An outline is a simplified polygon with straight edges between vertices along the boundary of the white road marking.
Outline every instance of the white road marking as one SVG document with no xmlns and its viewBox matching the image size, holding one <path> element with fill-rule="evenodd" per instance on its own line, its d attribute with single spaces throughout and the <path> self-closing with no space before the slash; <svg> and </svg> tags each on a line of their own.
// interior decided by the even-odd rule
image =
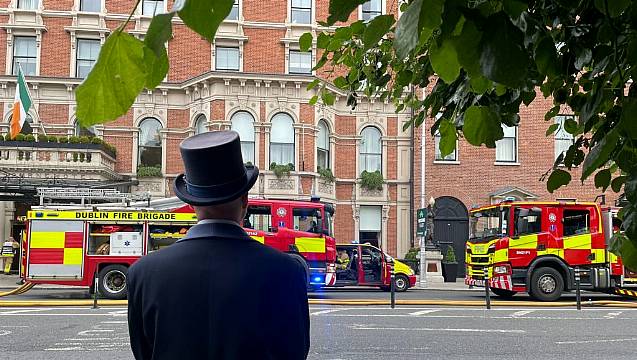
<svg viewBox="0 0 637 360">
<path fill-rule="evenodd" d="M 12 332 L 8 330 L 0 330 L 0 336 L 3 336 L 10 335 Z"/>
<path fill-rule="evenodd" d="M 608 318 L 602 317 L 569 317 L 547 316 L 519 317 L 507 316 L 485 316 L 490 319 L 518 319 L 541 320 L 564 320 L 562 321 L 571 320 L 609 320 Z M 414 318 L 414 316 L 409 314 L 325 314 L 326 317 L 348 317 L 371 318 L 382 317 L 391 318 L 389 317 L 398 318 Z M 475 319 L 484 319 L 485 315 L 437 315 L 433 314 L 426 317 L 429 318 L 439 318 L 443 319 L 450 318 Z M 635 321 L 635 318 L 618 318 L 613 320 Z"/>
<path fill-rule="evenodd" d="M 327 309 L 329 310 L 324 310 L 311 313 L 310 315 L 320 315 L 335 312 L 343 310 L 348 310 L 346 309 Z"/>
<path fill-rule="evenodd" d="M 48 309 L 22 309 L 18 310 L 13 310 L 0 312 L 0 315 L 5 315 L 22 314 L 32 312 L 38 312 L 45 311 Z"/>
<path fill-rule="evenodd" d="M 595 340 L 571 341 L 567 341 L 555 342 L 555 344 L 578 344 L 599 343 L 605 343 L 620 342 L 637 341 L 637 338 L 626 338 L 624 339 L 609 339 L 601 340 L 603 339 Z"/>
<path fill-rule="evenodd" d="M 425 310 L 422 310 L 410 313 L 409 314 L 409 315 L 414 316 L 419 316 L 435 312 L 439 311 L 441 309 L 429 309 Z"/>
<path fill-rule="evenodd" d="M 82 347 L 66 347 L 64 348 L 49 348 L 43 349 L 46 351 L 69 351 L 86 350 Z"/>
<path fill-rule="evenodd" d="M 619 311 L 615 312 L 610 312 L 605 316 L 604 317 L 608 319 L 614 319 L 622 313 L 622 311 Z"/>
<path fill-rule="evenodd" d="M 522 311 L 518 311 L 510 315 L 513 317 L 519 317 L 524 316 L 533 312 L 535 311 L 533 310 L 524 310 Z"/>
<path fill-rule="evenodd" d="M 103 321 L 100 323 L 107 324 L 126 324 L 129 322 L 125 321 Z"/>
<path fill-rule="evenodd" d="M 92 336 L 93 333 L 100 333 L 109 332 L 113 332 L 116 330 L 110 329 L 89 329 L 91 330 L 86 330 L 79 332 L 78 331 L 78 335 L 83 336 Z"/>
<path fill-rule="evenodd" d="M 525 333 L 527 332 L 523 330 L 513 329 L 481 329 L 459 328 L 418 328 L 396 327 L 384 327 L 362 326 L 351 326 L 349 327 L 355 330 L 388 330 L 411 331 L 420 331 L 443 332 L 467 332 L 490 333 L 512 333 L 516 334 Z"/>
</svg>

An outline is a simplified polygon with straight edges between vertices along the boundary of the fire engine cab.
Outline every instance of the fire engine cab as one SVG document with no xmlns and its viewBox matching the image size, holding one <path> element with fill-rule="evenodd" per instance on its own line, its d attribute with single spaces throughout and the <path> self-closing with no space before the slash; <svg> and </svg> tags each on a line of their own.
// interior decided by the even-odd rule
<svg viewBox="0 0 637 360">
<path fill-rule="evenodd" d="M 58 207 L 54 208 L 40 207 L 28 212 L 26 234 L 22 249 L 21 277 L 26 281 L 34 283 L 86 286 L 97 290 L 102 296 L 112 299 L 123 299 L 127 296 L 126 275 L 128 267 L 142 256 L 170 245 L 186 235 L 189 228 L 198 222 L 192 208 L 186 205 L 169 211 L 123 207 L 83 208 Z M 332 222 L 333 209 L 330 205 L 317 202 L 251 199 L 243 226 L 246 231 L 253 239 L 287 253 L 299 262 L 306 270 L 308 285 L 332 285 L 336 282 L 335 269 L 336 253 Z"/>
<path fill-rule="evenodd" d="M 506 202 L 474 209 L 470 213 L 470 238 L 466 245 L 466 273 L 465 284 L 473 286 L 489 286 L 494 293 L 502 297 L 510 297 L 519 292 L 528 292 L 533 298 L 543 301 L 557 300 L 563 292 L 575 289 L 575 273 L 579 270 L 582 289 L 628 295 L 637 293 L 637 272 L 623 266 L 621 259 L 607 250 L 613 231 L 618 231 L 620 223 L 616 216 L 616 209 L 592 203 L 572 202 Z"/>
</svg>

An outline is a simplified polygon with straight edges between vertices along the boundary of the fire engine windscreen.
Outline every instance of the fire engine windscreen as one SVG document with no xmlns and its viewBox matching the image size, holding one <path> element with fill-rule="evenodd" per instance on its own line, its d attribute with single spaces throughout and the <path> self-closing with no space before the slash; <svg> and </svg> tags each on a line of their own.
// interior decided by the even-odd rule
<svg viewBox="0 0 637 360">
<path fill-rule="evenodd" d="M 485 242 L 497 238 L 505 236 L 507 233 L 507 229 L 509 217 L 509 207 L 496 207 L 472 212 L 470 219 L 470 240 L 473 242 Z"/>
</svg>

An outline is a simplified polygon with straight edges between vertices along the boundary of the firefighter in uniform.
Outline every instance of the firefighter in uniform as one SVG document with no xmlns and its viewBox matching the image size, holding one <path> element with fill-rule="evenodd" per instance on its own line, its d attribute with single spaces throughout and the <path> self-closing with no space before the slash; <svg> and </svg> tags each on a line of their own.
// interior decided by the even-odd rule
<svg viewBox="0 0 637 360">
<path fill-rule="evenodd" d="M 11 269 L 12 264 L 15 256 L 18 253 L 19 245 L 12 236 L 10 237 L 3 243 L 2 250 L 3 268 L 4 274 L 9 274 Z"/>
</svg>

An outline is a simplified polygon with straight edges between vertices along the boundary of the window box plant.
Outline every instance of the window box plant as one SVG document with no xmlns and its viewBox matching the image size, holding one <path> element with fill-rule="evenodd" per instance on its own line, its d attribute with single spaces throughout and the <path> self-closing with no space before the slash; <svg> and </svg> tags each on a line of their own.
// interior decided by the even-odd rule
<svg viewBox="0 0 637 360">
<path fill-rule="evenodd" d="M 318 170 L 319 178 L 325 182 L 330 184 L 334 182 L 335 181 L 335 177 L 332 172 L 331 169 L 327 168 L 323 168 L 319 167 Z"/>
<path fill-rule="evenodd" d="M 379 170 L 373 172 L 363 171 L 361 174 L 361 186 L 366 189 L 372 191 L 376 190 L 377 191 L 382 190 L 384 181 L 383 176 Z"/>
<path fill-rule="evenodd" d="M 156 166 L 139 166 L 137 170 L 137 176 L 138 178 L 151 177 L 162 177 L 162 172 L 160 167 Z"/>
</svg>

